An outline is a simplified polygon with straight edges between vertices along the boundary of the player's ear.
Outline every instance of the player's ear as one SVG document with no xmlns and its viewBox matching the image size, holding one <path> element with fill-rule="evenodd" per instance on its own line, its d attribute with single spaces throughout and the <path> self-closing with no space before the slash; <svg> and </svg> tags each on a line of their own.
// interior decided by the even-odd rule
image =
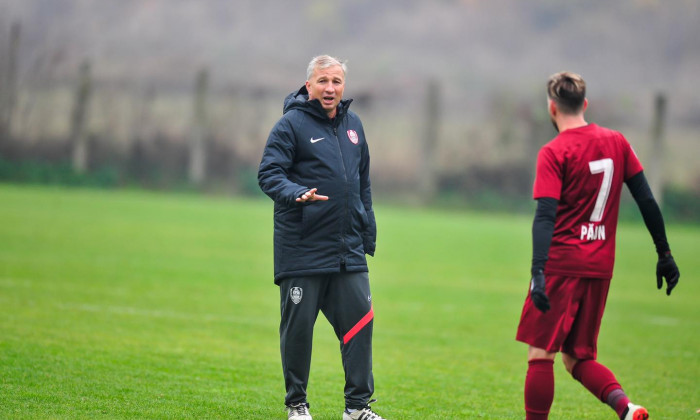
<svg viewBox="0 0 700 420">
<path fill-rule="evenodd" d="M 588 101 L 587 98 L 584 98 L 583 109 L 584 112 L 586 110 L 588 105 Z"/>
<path fill-rule="evenodd" d="M 556 116 L 557 112 L 557 110 L 556 105 L 554 101 L 550 99 L 548 99 L 548 109 L 549 113 L 552 117 Z"/>
</svg>

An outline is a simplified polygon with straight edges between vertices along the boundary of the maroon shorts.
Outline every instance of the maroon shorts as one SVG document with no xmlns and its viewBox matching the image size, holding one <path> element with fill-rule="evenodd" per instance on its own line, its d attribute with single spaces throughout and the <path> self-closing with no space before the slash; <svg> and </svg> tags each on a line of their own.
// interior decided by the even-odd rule
<svg viewBox="0 0 700 420">
<path fill-rule="evenodd" d="M 557 275 L 547 275 L 546 280 L 546 293 L 550 301 L 551 309 L 544 314 L 535 307 L 528 293 L 523 309 L 516 336 L 517 340 L 550 352 L 562 352 L 579 359 L 597 359 L 597 340 L 610 284 L 610 279 L 583 278 Z"/>
</svg>

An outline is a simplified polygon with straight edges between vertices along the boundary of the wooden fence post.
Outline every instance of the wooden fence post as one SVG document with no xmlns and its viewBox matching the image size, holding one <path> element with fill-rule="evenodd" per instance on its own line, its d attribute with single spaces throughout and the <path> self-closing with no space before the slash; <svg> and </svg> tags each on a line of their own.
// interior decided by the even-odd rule
<svg viewBox="0 0 700 420">
<path fill-rule="evenodd" d="M 18 21 L 11 25 L 10 41 L 7 56 L 7 64 L 4 70 L 4 79 L 0 83 L 0 142 L 8 140 L 12 134 L 11 129 L 12 119 L 16 103 L 17 91 L 17 61 L 21 31 L 21 25 Z"/>
<path fill-rule="evenodd" d="M 207 69 L 201 69 L 198 74 L 196 80 L 194 104 L 194 111 L 192 133 L 190 140 L 189 167 L 188 173 L 190 182 L 195 185 L 200 185 L 204 182 L 206 174 L 206 146 L 207 128 L 206 117 L 206 95 L 208 87 L 208 81 L 209 77 Z"/>
<path fill-rule="evenodd" d="M 435 79 L 430 79 L 426 85 L 425 116 L 425 128 L 422 139 L 422 162 L 419 163 L 420 171 L 419 190 L 421 194 L 421 201 L 428 204 L 436 196 L 437 190 L 437 149 L 439 142 L 439 121 L 441 94 L 439 82 Z"/>
<path fill-rule="evenodd" d="M 72 165 L 75 172 L 80 173 L 85 173 L 88 168 L 88 151 L 86 127 L 88 104 L 92 91 L 91 68 L 89 61 L 86 60 L 81 64 L 79 72 L 79 81 L 75 96 L 75 101 L 71 118 L 71 135 L 72 157 Z"/>
<path fill-rule="evenodd" d="M 647 167 L 650 186 L 655 197 L 660 207 L 663 201 L 663 196 L 664 178 L 663 173 L 664 147 L 664 130 L 666 114 L 667 102 L 666 96 L 662 93 L 657 93 L 655 97 L 653 125 L 651 131 L 651 153 L 648 166 Z"/>
</svg>

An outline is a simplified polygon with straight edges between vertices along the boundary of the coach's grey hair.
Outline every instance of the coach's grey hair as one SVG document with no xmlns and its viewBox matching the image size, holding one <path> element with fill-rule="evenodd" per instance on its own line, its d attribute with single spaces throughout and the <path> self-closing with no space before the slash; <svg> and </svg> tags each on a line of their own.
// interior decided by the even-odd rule
<svg viewBox="0 0 700 420">
<path fill-rule="evenodd" d="M 309 80 L 315 68 L 324 69 L 336 65 L 340 66 L 342 68 L 344 75 L 347 73 L 346 61 L 327 55 L 318 55 L 320 56 L 313 57 L 308 66 L 307 71 L 307 80 Z"/>
</svg>

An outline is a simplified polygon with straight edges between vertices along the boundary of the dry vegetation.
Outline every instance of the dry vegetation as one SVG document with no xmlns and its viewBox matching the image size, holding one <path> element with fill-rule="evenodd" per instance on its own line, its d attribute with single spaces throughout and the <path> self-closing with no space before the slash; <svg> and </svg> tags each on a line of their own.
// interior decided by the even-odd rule
<svg viewBox="0 0 700 420">
<path fill-rule="evenodd" d="M 212 75 L 206 111 L 210 141 L 245 170 L 254 170 L 269 128 L 280 115 L 283 97 L 302 84 L 306 62 L 312 55 L 326 52 L 350 59 L 346 96 L 358 98 L 352 108 L 362 116 L 371 144 L 377 189 L 411 189 L 418 177 L 426 122 L 424 100 L 429 80 L 440 81 L 438 145 L 434 159 L 446 185 L 463 176 L 494 176 L 499 167 L 515 166 L 515 172 L 497 175 L 520 180 L 532 165 L 536 149 L 553 135 L 543 108 L 542 82 L 551 73 L 565 68 L 582 73 L 589 83 L 590 119 L 625 131 L 644 161 L 651 159 L 649 147 L 653 97 L 658 92 L 669 94 L 669 117 L 666 124 L 668 182 L 690 188 L 699 184 L 700 174 L 693 160 L 700 150 L 700 86 L 694 83 L 700 64 L 700 7 L 696 1 L 663 2 L 631 0 L 560 3 L 552 0 L 521 1 L 369 1 L 308 0 L 291 2 L 211 0 L 205 3 L 178 0 L 118 1 L 58 0 L 0 1 L 0 56 L 6 57 L 10 24 L 21 23 L 17 96 L 12 123 L 13 138 L 28 144 L 67 141 L 78 68 L 85 59 L 92 63 L 94 88 L 87 127 L 93 138 L 111 145 L 109 153 L 129 154 L 137 141 L 182 144 L 190 137 L 193 114 L 192 94 L 196 72 L 205 67 Z"/>
</svg>

